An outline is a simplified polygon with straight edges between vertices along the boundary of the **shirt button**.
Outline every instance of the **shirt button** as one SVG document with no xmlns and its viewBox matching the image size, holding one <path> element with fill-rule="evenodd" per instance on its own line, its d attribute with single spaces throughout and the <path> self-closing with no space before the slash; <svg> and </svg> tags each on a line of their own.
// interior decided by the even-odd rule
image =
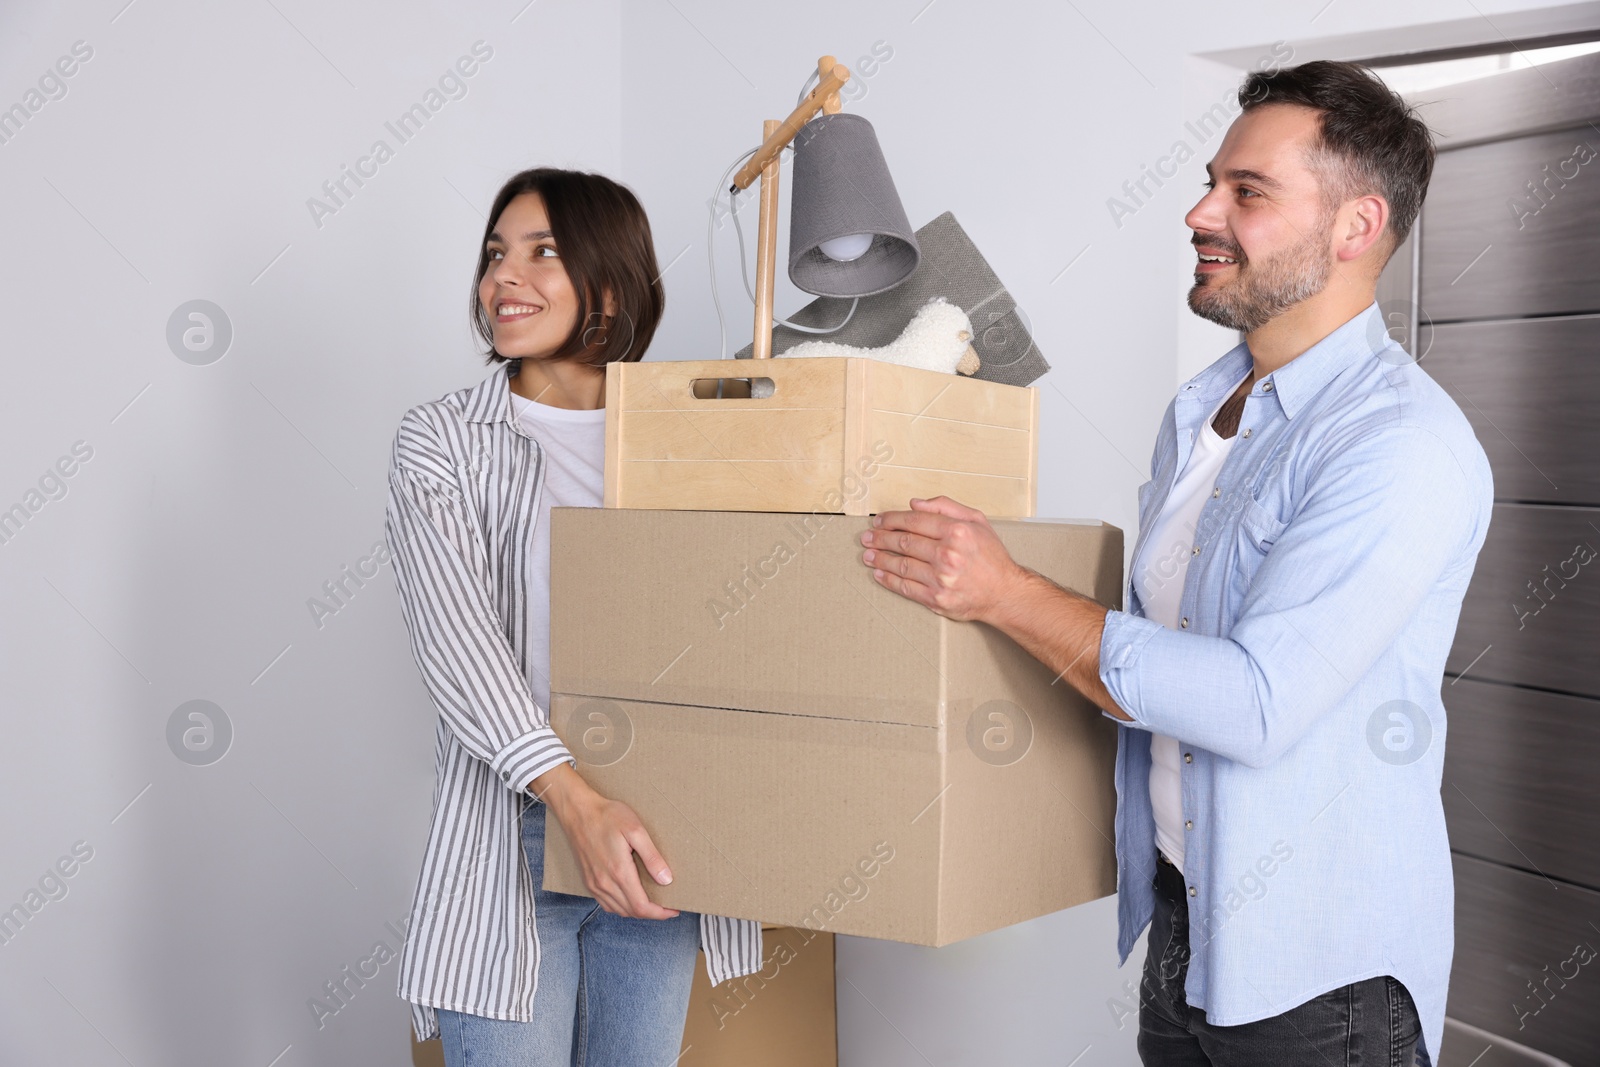
<svg viewBox="0 0 1600 1067">
<path fill-rule="evenodd" d="M 1271 392 L 1274 387 L 1273 382 L 1269 380 L 1263 384 L 1263 390 L 1267 392 Z"/>
<path fill-rule="evenodd" d="M 1188 887 L 1188 892 L 1191 897 L 1197 896 L 1197 888 L 1192 885 Z"/>
<path fill-rule="evenodd" d="M 1180 622 L 1180 627 L 1186 629 L 1187 629 L 1189 625 L 1189 621 L 1187 617 L 1183 617 Z"/>
<path fill-rule="evenodd" d="M 1192 763 L 1193 761 L 1192 753 L 1184 753 L 1183 757 L 1186 764 L 1187 763 Z"/>
<path fill-rule="evenodd" d="M 1220 487 L 1214 487 L 1212 495 L 1214 499 L 1220 497 Z"/>
<path fill-rule="evenodd" d="M 1201 552 L 1200 546 L 1197 545 L 1192 547 L 1192 555 L 1196 556 Z"/>
<path fill-rule="evenodd" d="M 1193 830 L 1193 820 L 1185 820 L 1185 830 Z"/>
<path fill-rule="evenodd" d="M 1248 438 L 1252 436 L 1252 431 L 1250 428 L 1246 428 L 1242 433 L 1243 438 Z"/>
</svg>

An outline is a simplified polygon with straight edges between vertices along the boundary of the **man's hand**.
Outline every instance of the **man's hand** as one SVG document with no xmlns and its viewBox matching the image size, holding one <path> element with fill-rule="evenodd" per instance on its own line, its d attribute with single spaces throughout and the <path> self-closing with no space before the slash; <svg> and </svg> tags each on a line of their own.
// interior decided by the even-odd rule
<svg viewBox="0 0 1600 1067">
<path fill-rule="evenodd" d="M 862 533 L 863 563 L 873 567 L 876 582 L 953 620 L 991 622 L 1027 572 L 1014 561 L 982 512 L 942 496 L 931 499 L 912 498 L 910 511 L 888 511 L 873 517 L 873 529 Z"/>
<path fill-rule="evenodd" d="M 983 513 L 942 496 L 931 499 L 911 499 L 911 511 L 881 512 L 862 536 L 864 564 L 873 567 L 876 582 L 953 620 L 985 622 L 1002 632 L 1095 704 L 1120 720 L 1131 721 L 1133 716 L 1118 706 L 1099 678 L 1099 651 L 1107 608 L 1090 599 L 1064 589 L 1013 560 Z"/>
<path fill-rule="evenodd" d="M 646 897 L 634 858 L 635 851 L 658 884 L 669 884 L 672 879 L 670 870 L 632 808 L 598 794 L 570 765 L 563 764 L 535 778 L 528 787 L 559 821 L 579 863 L 585 885 L 599 904 L 610 913 L 633 918 L 662 919 L 675 917 L 680 912 L 653 903 Z"/>
</svg>

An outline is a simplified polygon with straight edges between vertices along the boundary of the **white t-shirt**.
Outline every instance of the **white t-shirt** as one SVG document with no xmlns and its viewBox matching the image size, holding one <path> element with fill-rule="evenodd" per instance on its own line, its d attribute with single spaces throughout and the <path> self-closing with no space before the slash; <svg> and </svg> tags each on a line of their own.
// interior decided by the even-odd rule
<svg viewBox="0 0 1600 1067">
<path fill-rule="evenodd" d="M 566 409 L 531 401 L 513 392 L 509 394 L 517 424 L 543 447 L 545 458 L 543 487 L 533 532 L 532 553 L 536 586 L 528 591 L 528 611 L 534 674 L 530 681 L 531 694 L 540 707 L 549 710 L 550 630 L 549 622 L 550 508 L 567 506 L 598 507 L 603 503 L 605 409 Z"/>
<path fill-rule="evenodd" d="M 1133 583 L 1147 617 L 1171 629 L 1179 629 L 1181 599 L 1188 566 L 1195 544 L 1195 533 L 1201 511 L 1216 489 L 1216 480 L 1235 438 L 1222 438 L 1211 426 L 1213 416 L 1234 392 L 1231 388 L 1204 422 L 1189 457 L 1134 564 Z M 1181 757 L 1179 741 L 1169 736 L 1152 732 L 1149 792 L 1155 819 L 1157 848 L 1182 872 L 1185 846 L 1181 788 Z"/>
</svg>

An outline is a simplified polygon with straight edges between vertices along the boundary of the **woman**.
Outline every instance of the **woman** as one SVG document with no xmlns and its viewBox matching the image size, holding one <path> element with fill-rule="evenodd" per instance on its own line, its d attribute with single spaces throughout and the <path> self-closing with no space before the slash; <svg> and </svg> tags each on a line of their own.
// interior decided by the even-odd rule
<svg viewBox="0 0 1600 1067">
<path fill-rule="evenodd" d="M 518 173 L 496 196 L 479 257 L 470 310 L 495 369 L 482 383 L 407 411 L 393 444 L 386 528 L 413 652 L 438 713 L 434 814 L 401 959 L 399 995 L 411 1002 L 418 1039 L 440 1035 L 449 1066 L 673 1064 L 678 1055 L 696 951 L 704 944 L 712 983 L 759 969 L 759 929 L 756 923 L 665 909 L 647 900 L 633 859 L 635 852 L 661 885 L 672 875 L 633 811 L 590 788 L 549 723 L 549 507 L 600 505 L 602 497 L 605 363 L 642 357 L 665 302 L 647 218 L 632 192 L 599 175 L 544 168 Z M 593 899 L 542 890 L 543 836 L 552 813 L 570 841 Z"/>
</svg>

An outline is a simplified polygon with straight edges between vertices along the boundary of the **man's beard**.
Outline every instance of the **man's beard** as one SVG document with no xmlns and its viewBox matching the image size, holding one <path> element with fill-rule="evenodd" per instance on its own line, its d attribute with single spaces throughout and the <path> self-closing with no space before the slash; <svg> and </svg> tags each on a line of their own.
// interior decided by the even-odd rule
<svg viewBox="0 0 1600 1067">
<path fill-rule="evenodd" d="M 1187 295 L 1189 309 L 1199 316 L 1227 328 L 1250 333 L 1296 305 L 1320 293 L 1326 285 L 1331 269 L 1328 246 L 1332 217 L 1320 220 L 1317 227 L 1291 248 L 1259 263 L 1238 263 L 1235 278 L 1229 283 L 1213 283 L 1207 279 L 1197 280 Z M 1194 243 L 1217 247 L 1225 247 L 1209 239 Z"/>
</svg>

